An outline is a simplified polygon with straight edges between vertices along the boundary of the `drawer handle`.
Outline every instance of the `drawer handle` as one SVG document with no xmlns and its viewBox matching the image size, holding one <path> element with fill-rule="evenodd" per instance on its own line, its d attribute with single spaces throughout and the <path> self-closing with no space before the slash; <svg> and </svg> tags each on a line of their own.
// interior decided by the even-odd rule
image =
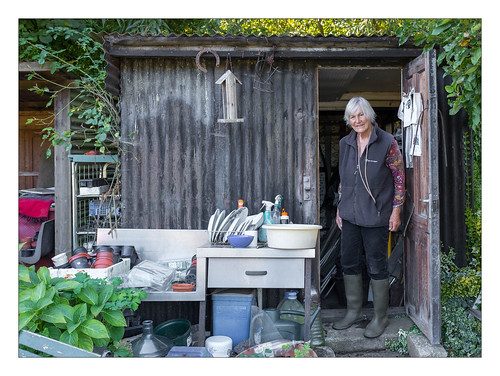
<svg viewBox="0 0 500 376">
<path fill-rule="evenodd" d="M 256 276 L 267 275 L 267 271 L 245 271 L 245 274 L 249 276 Z"/>
</svg>

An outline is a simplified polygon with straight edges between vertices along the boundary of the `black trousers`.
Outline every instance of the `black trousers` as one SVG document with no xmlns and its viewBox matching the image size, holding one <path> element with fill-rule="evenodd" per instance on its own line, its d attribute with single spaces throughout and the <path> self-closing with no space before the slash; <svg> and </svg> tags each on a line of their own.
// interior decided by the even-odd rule
<svg viewBox="0 0 500 376">
<path fill-rule="evenodd" d="M 389 231 L 387 226 L 381 227 L 364 227 L 353 224 L 345 220 L 342 221 L 341 242 L 341 264 L 343 269 L 343 273 L 350 275 L 361 274 L 363 262 L 363 249 L 365 250 L 367 271 L 370 278 L 376 280 L 381 280 L 389 277 L 388 266 L 388 245 Z"/>
</svg>

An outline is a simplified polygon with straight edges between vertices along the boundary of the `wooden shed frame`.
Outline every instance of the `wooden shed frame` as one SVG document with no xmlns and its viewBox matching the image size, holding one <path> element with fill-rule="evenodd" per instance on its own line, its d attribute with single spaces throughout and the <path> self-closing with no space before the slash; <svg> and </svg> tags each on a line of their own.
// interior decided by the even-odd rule
<svg viewBox="0 0 500 376">
<path fill-rule="evenodd" d="M 188 35 L 149 36 L 108 34 L 104 38 L 105 57 L 107 61 L 106 89 L 120 97 L 130 84 L 130 76 L 122 77 L 122 68 L 127 67 L 129 74 L 134 74 L 131 69 L 133 62 L 154 58 L 174 60 L 179 59 L 194 59 L 200 51 L 209 48 L 222 56 L 229 54 L 235 59 L 253 59 L 260 53 L 273 51 L 276 60 L 282 59 L 293 62 L 313 61 L 316 67 L 324 65 L 351 66 L 355 65 L 401 67 L 403 87 L 414 84 L 426 92 L 425 99 L 429 109 L 425 128 L 426 136 L 431 143 L 417 172 L 423 172 L 429 179 L 419 183 L 418 188 L 411 188 L 412 201 L 416 209 L 416 215 L 423 220 L 412 224 L 417 236 L 409 234 L 406 247 L 413 252 L 405 256 L 418 266 L 407 265 L 406 272 L 410 279 L 418 282 L 418 286 L 413 284 L 414 291 L 406 291 L 407 312 L 433 344 L 439 343 L 441 334 L 439 262 L 440 241 L 439 230 L 439 214 L 440 210 L 437 144 L 438 140 L 437 105 L 438 89 L 436 75 L 437 70 L 435 52 L 422 56 L 422 50 L 408 44 L 399 46 L 397 37 L 309 37 L 208 36 Z M 311 171 L 312 202 L 302 201 L 300 209 L 293 213 L 296 218 L 318 218 L 317 171 Z M 317 161 L 311 161 L 308 169 L 317 169 Z M 314 272 L 317 284 L 319 275 L 317 267 Z M 311 83 L 317 86 L 317 73 Z M 413 183 L 422 175 L 409 178 Z M 303 182 L 298 180 L 297 185 L 301 190 Z M 207 215 L 207 209 L 203 208 L 201 214 Z M 122 114 L 123 120 L 128 114 Z M 317 138 L 314 142 L 318 147 Z"/>
</svg>

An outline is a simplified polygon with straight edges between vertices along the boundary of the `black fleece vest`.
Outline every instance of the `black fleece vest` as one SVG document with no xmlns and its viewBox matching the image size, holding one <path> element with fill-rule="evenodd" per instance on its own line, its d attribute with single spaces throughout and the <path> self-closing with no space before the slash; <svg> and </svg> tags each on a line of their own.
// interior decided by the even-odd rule
<svg viewBox="0 0 500 376">
<path fill-rule="evenodd" d="M 372 227 L 388 226 L 393 207 L 394 189 L 394 180 L 390 169 L 386 165 L 386 159 L 394 137 L 387 132 L 374 125 L 370 140 L 361 157 L 358 165 L 357 133 L 353 131 L 348 135 L 341 139 L 339 154 L 339 169 L 342 193 L 339 205 L 339 214 L 341 218 L 359 226 Z M 360 177 L 360 172 L 367 183 L 376 202 L 374 203 Z M 365 159 L 366 161 L 366 177 L 365 174 Z"/>
</svg>

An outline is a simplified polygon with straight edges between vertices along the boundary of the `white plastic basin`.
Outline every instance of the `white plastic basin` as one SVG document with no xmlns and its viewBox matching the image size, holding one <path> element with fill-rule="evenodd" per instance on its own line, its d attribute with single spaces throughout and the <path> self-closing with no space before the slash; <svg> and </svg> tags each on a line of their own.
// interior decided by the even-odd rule
<svg viewBox="0 0 500 376">
<path fill-rule="evenodd" d="M 267 239 L 268 247 L 282 249 L 298 249 L 315 248 L 317 239 L 318 231 L 323 227 L 319 225 L 299 224 L 270 224 L 261 226 L 267 230 Z"/>
</svg>

